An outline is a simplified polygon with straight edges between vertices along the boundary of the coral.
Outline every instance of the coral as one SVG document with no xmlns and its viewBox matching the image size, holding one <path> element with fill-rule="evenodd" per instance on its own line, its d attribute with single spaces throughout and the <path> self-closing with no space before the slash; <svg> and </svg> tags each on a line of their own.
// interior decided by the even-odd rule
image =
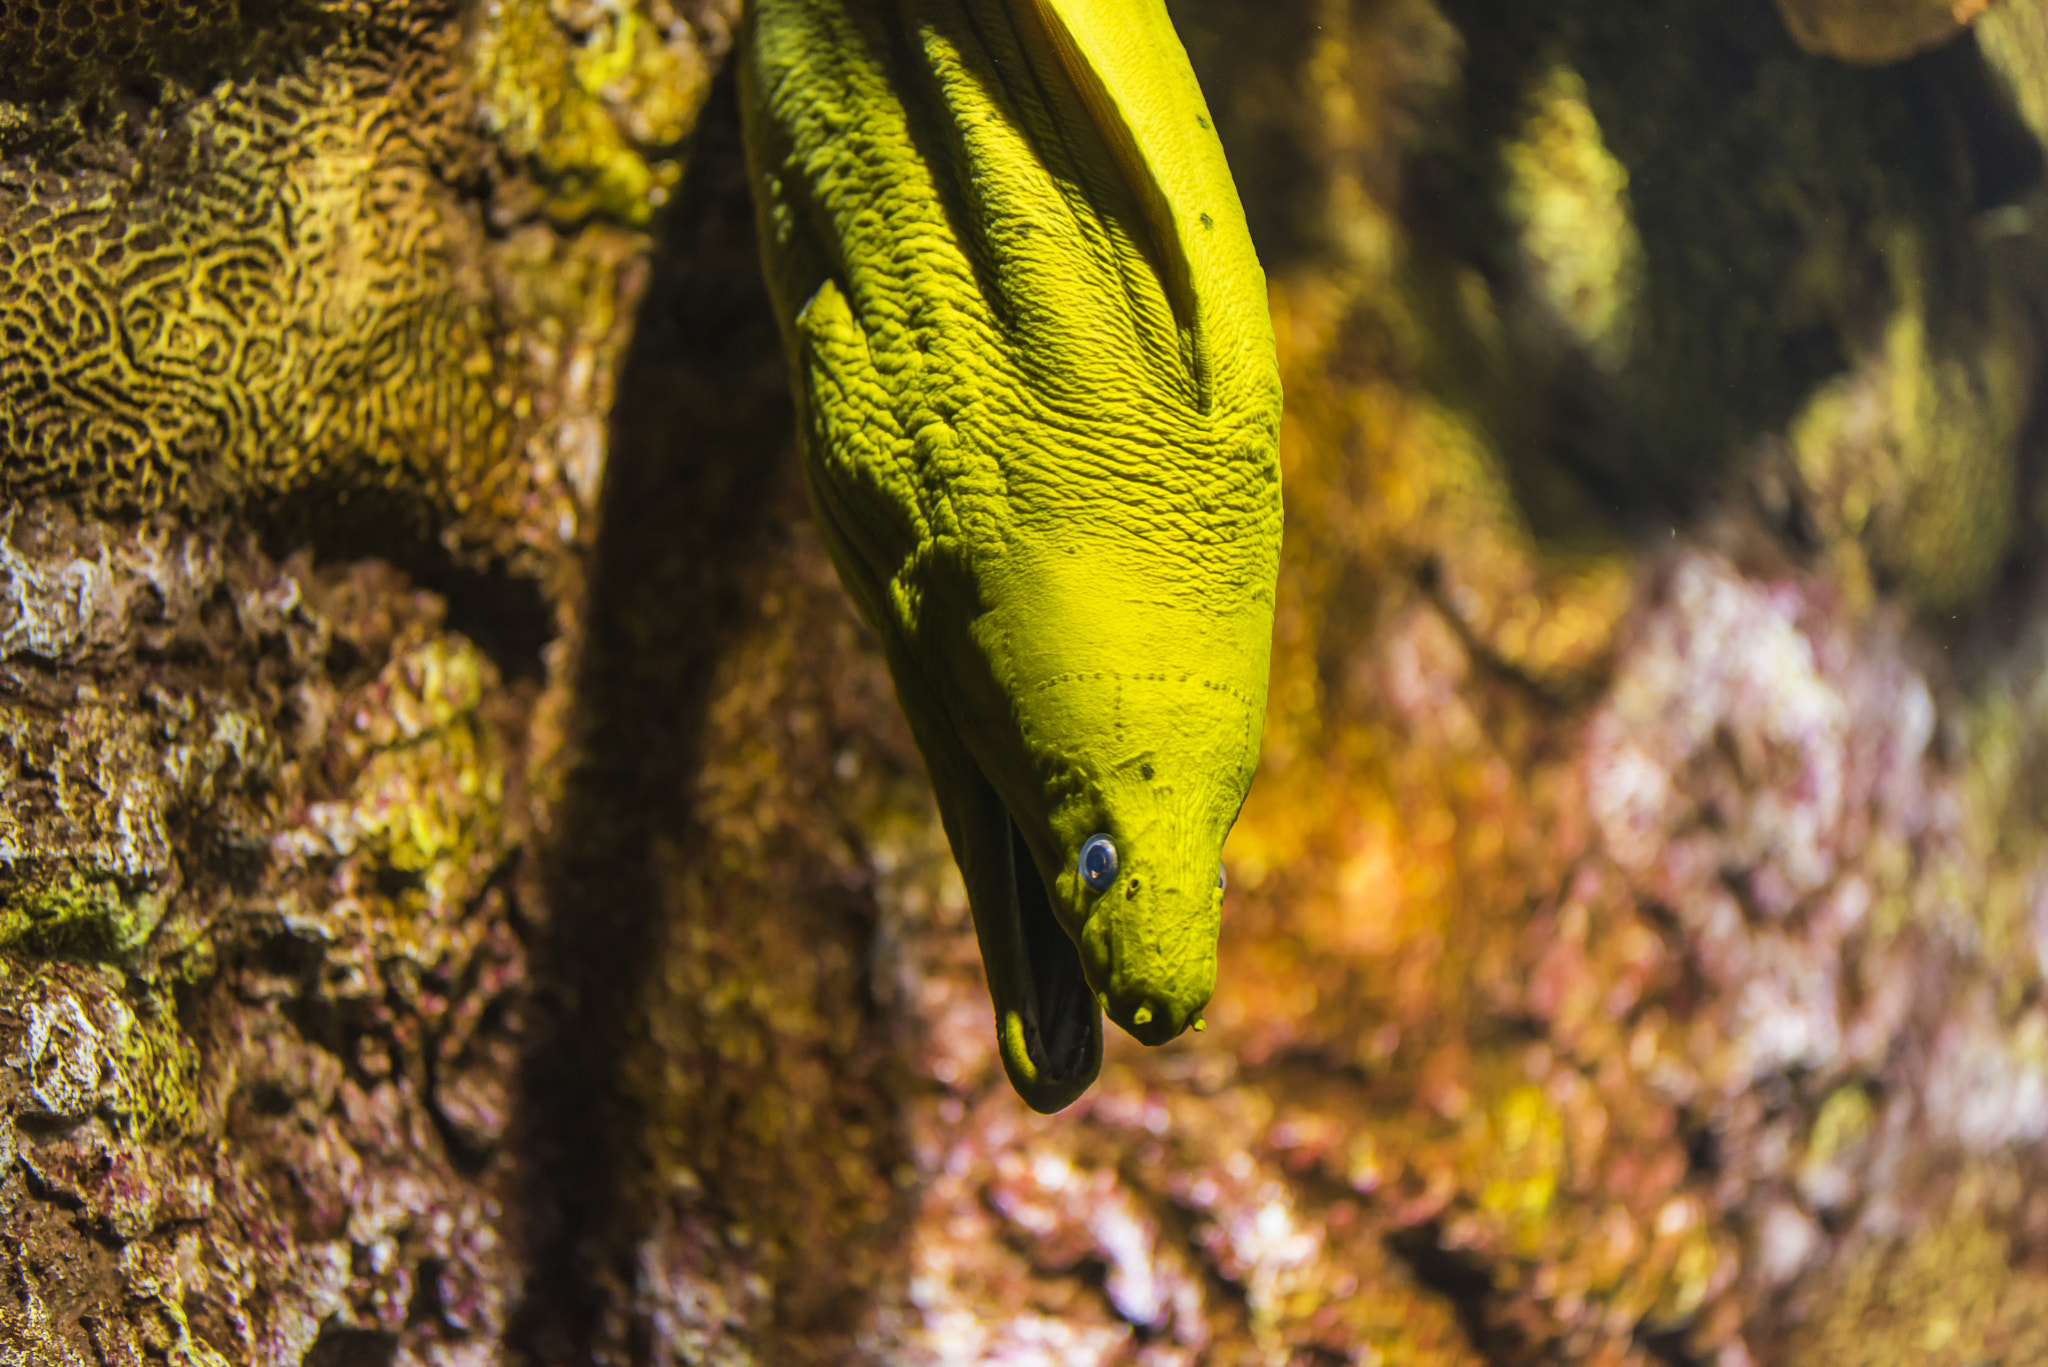
<svg viewBox="0 0 2048 1367">
<path fill-rule="evenodd" d="M 1788 428 L 1792 459 L 1830 543 L 1861 542 L 1876 573 L 1927 609 L 1942 610 L 1978 596 L 2001 568 L 2012 535 L 2020 434 L 2028 405 L 2025 377 L 2032 371 L 2031 340 L 2010 312 L 2001 310 L 1970 338 L 1962 355 L 1947 355 L 1929 337 L 1917 242 L 1904 235 L 1890 254 L 1900 308 L 1884 328 L 1882 343 L 1845 375 L 1819 388 Z"/>
<path fill-rule="evenodd" d="M 1628 214 L 1626 171 L 1605 147 L 1582 80 L 1570 67 L 1557 66 L 1542 79 L 1532 97 L 1530 115 L 1520 133 L 1503 151 L 1508 179 L 1504 203 L 1537 290 L 1566 331 L 1608 371 L 1618 370 L 1628 360 L 1641 273 L 1641 244 Z"/>
<path fill-rule="evenodd" d="M 261 795 L 276 776 L 276 744 L 261 721 L 226 696 L 160 688 L 131 699 L 86 680 L 73 691 L 51 686 L 47 671 L 94 671 L 148 639 L 169 646 L 220 584 L 221 564 L 201 544 L 163 525 L 125 536 L 46 508 L 23 515 L 17 508 L 0 551 L 0 599 L 4 599 L 7 695 L 0 705 L 0 750 L 8 767 L 5 834 L 0 846 L 0 943 L 11 949 L 121 960 L 136 952 L 156 928 L 181 882 L 175 848 L 193 809 L 212 808 L 224 833 L 247 832 L 259 819 Z"/>
<path fill-rule="evenodd" d="M 184 1137 L 198 1124 L 197 1055 L 180 1031 L 170 997 L 161 986 L 125 1001 L 118 975 L 81 966 L 43 975 L 8 966 L 9 1000 L 21 1025 L 20 1048 L 8 1061 L 21 1071 L 23 1085 L 13 1113 L 45 1122 L 74 1123 L 98 1119 L 111 1125 L 113 1134 L 130 1139 Z M 105 1217 L 129 1239 L 151 1228 L 146 1210 L 142 1216 L 109 1212 Z M 147 1202 L 156 1199 L 155 1192 L 131 1189 L 106 1195 Z M 30 1145 L 27 1151 L 32 1165 L 41 1151 Z"/>
<path fill-rule="evenodd" d="M 1886 1367 L 1908 1363 L 1963 1367 L 1982 1362 L 2026 1362 L 2048 1351 L 2048 1285 L 2035 1270 L 2015 1266 L 2006 1239 L 1964 1214 L 1939 1222 L 1914 1239 L 1894 1241 L 1874 1240 L 1830 1274 L 1831 1292 L 1824 1311 L 1794 1338 L 1788 1350 L 1794 1361 L 1818 1356 L 1851 1367 Z"/>
<path fill-rule="evenodd" d="M 65 490 L 98 509 L 204 508 L 358 475 L 361 485 L 413 484 L 448 502 L 483 496 L 509 436 L 509 403 L 490 382 L 497 365 L 475 274 L 477 237 L 444 172 L 469 157 L 457 92 L 431 65 L 345 44 L 306 53 L 283 74 L 226 80 L 187 102 L 155 106 L 134 123 L 94 130 L 57 154 L 12 161 L 0 175 L 0 332 L 8 342 L 0 377 L 8 486 L 19 492 Z M 139 154 L 115 152 L 131 138 Z"/>
<path fill-rule="evenodd" d="M 681 146 L 694 127 L 712 72 L 725 53 L 734 16 L 731 7 L 687 19 L 664 0 L 621 6 L 574 4 L 556 0 L 502 0 L 490 7 L 477 39 L 474 58 L 485 120 L 508 153 L 534 162 L 545 189 L 544 209 L 552 218 L 569 223 L 597 214 L 642 227 L 668 199 L 682 176 Z M 710 42 L 697 29 L 708 17 L 715 26 Z"/>
<path fill-rule="evenodd" d="M 16 495 L 59 494 L 100 513 L 368 501 L 472 554 L 507 558 L 535 577 L 558 576 L 588 494 L 547 451 L 588 444 L 578 427 L 604 408 L 607 364 L 564 365 L 578 350 L 615 354 L 625 339 L 613 324 L 648 242 L 595 235 L 556 244 L 543 268 L 529 243 L 498 244 L 484 227 L 515 228 L 541 201 L 564 206 L 567 182 L 601 161 L 593 210 L 643 225 L 674 176 L 731 17 L 637 10 L 552 16 L 542 6 L 496 6 L 468 45 L 452 12 L 430 0 L 363 0 L 246 16 L 233 4 L 100 14 L 80 38 L 38 47 L 0 96 L 0 482 Z M 0 26 L 66 23 L 77 8 L 19 5 Z M 545 72 L 522 85 L 518 34 L 530 36 Z M 568 97 L 569 125 L 517 102 Z M 523 173 L 530 156 L 548 182 L 544 190 Z"/>
<path fill-rule="evenodd" d="M 604 464 L 614 386 L 653 249 L 645 232 L 599 224 L 569 235 L 528 219 L 543 192 L 479 122 L 479 77 L 453 12 L 429 3 L 101 10 L 91 31 L 44 43 L 45 6 L 11 6 L 0 25 L 21 61 L 0 84 L 0 476 L 11 501 L 0 545 L 0 737 L 9 775 L 0 832 L 0 949 L 7 951 L 0 1096 L 11 1162 L 0 1198 L 9 1237 L 0 1340 L 27 1359 L 289 1364 L 310 1360 L 477 1361 L 498 1351 L 516 1307 L 513 1133 L 529 991 L 517 875 L 561 745 L 562 701 L 528 732 L 552 607 L 520 575 L 573 603 Z M 681 21 L 645 12 L 666 34 L 618 69 L 583 71 L 633 145 L 674 157 L 725 37 L 716 13 Z M 441 603 L 368 550 L 467 594 L 474 639 L 447 626 Z M 577 33 L 611 21 L 564 12 Z"/>
<path fill-rule="evenodd" d="M 458 636 L 394 641 L 391 661 L 351 703 L 356 710 L 324 762 L 331 775 L 354 775 L 329 797 L 312 804 L 274 839 L 296 865 L 327 869 L 325 883 L 371 895 L 379 905 L 363 924 L 378 940 L 395 933 L 399 944 L 415 941 L 420 923 L 454 918 L 474 897 L 507 851 L 503 814 L 506 758 L 499 738 L 480 715 L 486 698 L 498 685 L 495 670 L 470 643 Z M 371 951 L 381 960 L 398 948 L 379 944 Z"/>
</svg>

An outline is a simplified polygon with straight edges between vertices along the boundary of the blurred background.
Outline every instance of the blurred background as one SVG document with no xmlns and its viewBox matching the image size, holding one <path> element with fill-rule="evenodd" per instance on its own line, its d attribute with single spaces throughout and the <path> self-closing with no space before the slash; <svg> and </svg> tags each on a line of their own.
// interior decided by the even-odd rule
<svg viewBox="0 0 2048 1367">
<path fill-rule="evenodd" d="M 803 507 L 784 372 L 758 270 L 730 73 L 735 0 L 15 0 L 0 24 L 0 1116 L 0 1357 L 73 1364 L 783 1364 L 2034 1364 L 2048 1353 L 2048 591 L 2042 371 L 2048 314 L 2048 5 L 2038 0 L 1186 0 L 1172 7 L 1225 142 L 1268 275 L 1285 388 L 1286 537 L 1263 768 L 1229 846 L 1221 981 L 1204 1033 L 1149 1052 L 1118 1034 L 1094 1091 L 1058 1117 L 1031 1115 L 1004 1083 L 962 890 L 878 652 L 841 593 Z"/>
</svg>

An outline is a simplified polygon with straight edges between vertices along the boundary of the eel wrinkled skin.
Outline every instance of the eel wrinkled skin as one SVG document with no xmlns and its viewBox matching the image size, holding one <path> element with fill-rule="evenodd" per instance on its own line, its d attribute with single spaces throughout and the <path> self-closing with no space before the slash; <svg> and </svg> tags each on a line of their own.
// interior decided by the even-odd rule
<svg viewBox="0 0 2048 1367">
<path fill-rule="evenodd" d="M 1037 1110 L 1058 1111 L 1085 1091 L 1100 1067 L 1103 1012 L 1147 1045 L 1169 1041 L 1198 1020 L 1214 989 L 1223 883 L 1220 852 L 1254 775 L 1264 714 L 1280 536 L 1279 385 L 1263 275 L 1202 95 L 1161 0 L 753 0 L 742 41 L 740 89 L 764 262 L 790 362 L 810 503 L 844 584 L 881 641 L 964 878 L 995 1009 L 1000 1052 L 1016 1091 Z"/>
</svg>

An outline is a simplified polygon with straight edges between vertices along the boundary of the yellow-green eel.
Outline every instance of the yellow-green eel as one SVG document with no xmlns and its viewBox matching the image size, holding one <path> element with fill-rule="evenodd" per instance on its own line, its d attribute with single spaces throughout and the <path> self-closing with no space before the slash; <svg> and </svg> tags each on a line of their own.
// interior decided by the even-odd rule
<svg viewBox="0 0 2048 1367">
<path fill-rule="evenodd" d="M 752 0 L 741 50 L 740 91 L 766 272 L 790 360 L 810 504 L 841 578 L 883 647 L 965 883 L 995 1010 L 999 1049 L 1014 1088 L 1031 1107 L 1051 1113 L 1080 1097 L 1100 1070 L 1103 1013 L 1145 1044 L 1165 1043 L 1198 1021 L 1214 989 L 1223 881 L 1220 852 L 1254 775 L 1265 707 L 1281 524 L 1277 437 L 1280 391 L 1263 275 L 1202 94 L 1161 0 Z"/>
</svg>

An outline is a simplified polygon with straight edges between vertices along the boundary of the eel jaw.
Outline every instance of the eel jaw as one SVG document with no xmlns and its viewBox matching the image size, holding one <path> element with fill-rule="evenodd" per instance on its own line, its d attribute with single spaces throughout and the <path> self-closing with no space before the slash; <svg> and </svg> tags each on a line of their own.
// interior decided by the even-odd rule
<svg viewBox="0 0 2048 1367">
<path fill-rule="evenodd" d="M 995 1001 L 1000 1052 L 1013 1087 L 1032 1109 L 1048 1114 L 1061 1110 L 1085 1092 L 1100 1071 L 1102 1031 L 1099 1003 L 1084 973 L 1078 949 L 1057 921 L 1044 883 L 1014 820 L 1004 811 L 1010 870 L 1007 896 L 996 913 L 1011 923 L 985 939 L 1017 945 L 1011 972 L 998 972 L 991 963 L 989 978 Z"/>
</svg>

